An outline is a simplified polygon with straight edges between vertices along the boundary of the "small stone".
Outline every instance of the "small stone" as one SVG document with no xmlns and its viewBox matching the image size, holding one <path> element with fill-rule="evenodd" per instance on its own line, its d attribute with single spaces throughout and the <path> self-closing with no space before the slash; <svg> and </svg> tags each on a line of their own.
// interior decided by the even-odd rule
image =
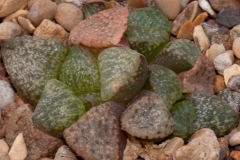
<svg viewBox="0 0 240 160">
<path fill-rule="evenodd" d="M 9 147 L 7 143 L 2 139 L 0 139 L 0 154 L 8 154 L 9 150 Z"/>
<path fill-rule="evenodd" d="M 235 75 L 237 76 L 232 76 L 229 80 L 227 86 L 230 90 L 238 92 L 240 92 L 240 75 Z"/>
<path fill-rule="evenodd" d="M 1 96 L 0 101 L 0 109 L 4 109 L 6 106 L 7 105 L 12 102 L 14 101 L 14 91 L 8 82 L 3 80 L 0 80 L 0 98 Z"/>
<path fill-rule="evenodd" d="M 174 155 L 174 160 L 195 160 L 199 159 L 204 160 L 219 160 L 219 156 L 220 150 L 221 150 L 220 145 L 217 140 L 217 138 L 215 134 L 212 130 L 207 128 L 203 128 L 194 133 L 189 141 L 190 142 L 186 145 L 182 147 L 177 150 L 176 151 Z"/>
<path fill-rule="evenodd" d="M 203 28 L 205 33 L 208 37 L 210 41 L 211 41 L 211 40 L 214 34 L 215 35 L 218 31 L 219 29 L 220 28 L 214 25 L 216 23 L 212 24 L 209 24 L 205 22 L 204 22 L 201 24 Z"/>
<path fill-rule="evenodd" d="M 215 68 L 220 75 L 223 75 L 223 71 L 231 66 L 232 66 L 232 65 L 234 61 L 234 56 L 232 51 L 230 52 L 226 52 L 219 55 L 215 58 L 213 62 L 214 62 L 214 64 Z"/>
<path fill-rule="evenodd" d="M 229 151 L 228 142 L 226 138 L 225 137 L 222 137 L 218 138 L 218 141 L 223 151 L 223 156 L 222 154 L 221 160 L 224 160 L 224 158 L 229 157 Z"/>
<path fill-rule="evenodd" d="M 45 18 L 39 26 L 38 26 L 34 32 L 34 36 L 41 37 L 54 38 L 62 41 L 65 42 L 67 41 L 67 33 L 63 27 L 58 24 L 55 23 L 50 20 L 46 19 Z"/>
<path fill-rule="evenodd" d="M 223 72 L 225 84 L 227 85 L 229 80 L 232 76 L 239 75 L 240 75 L 240 66 L 236 64 L 233 64 L 232 66 L 224 70 L 224 74 Z"/>
<path fill-rule="evenodd" d="M 206 52 L 207 57 L 213 61 L 214 61 L 215 58 L 219 55 L 225 52 L 226 50 L 224 46 L 222 45 L 224 44 L 217 44 L 215 43 L 211 45 L 211 46 Z"/>
<path fill-rule="evenodd" d="M 171 33 L 177 36 L 178 33 L 182 25 L 188 21 L 193 21 L 193 20 L 200 11 L 200 8 L 198 6 L 198 1 L 194 1 L 190 3 L 189 3 L 185 9 L 179 14 L 173 22 L 172 24 L 172 28 Z"/>
<path fill-rule="evenodd" d="M 228 141 L 230 146 L 235 146 L 240 144 L 240 131 L 230 136 L 229 141 Z"/>
<path fill-rule="evenodd" d="M 219 27 L 216 33 L 212 36 L 211 40 L 211 44 L 215 43 L 219 44 L 223 44 L 224 46 L 227 50 L 231 50 L 232 48 L 232 41 L 230 37 L 230 30 L 227 28 L 223 26 Z"/>
<path fill-rule="evenodd" d="M 238 112 L 239 112 L 240 106 L 240 93 L 238 92 L 232 91 L 228 88 L 225 89 L 219 92 L 218 96 L 222 99 L 226 101 L 232 108 Z"/>
<path fill-rule="evenodd" d="M 15 109 L 16 111 L 18 107 L 19 109 L 19 105 L 15 102 L 12 102 L 7 105 L 6 106 L 3 110 L 2 108 L 2 115 L 4 119 L 4 121 L 6 121 L 12 116 L 15 111 Z"/>
<path fill-rule="evenodd" d="M 181 8 L 184 9 L 187 5 L 189 2 L 189 0 L 179 0 L 181 5 Z"/>
<path fill-rule="evenodd" d="M 27 0 L 2 0 L 0 3 L 0 18 L 5 17 L 10 14 L 18 10 L 24 9 L 25 8 L 27 4 Z"/>
<path fill-rule="evenodd" d="M 10 21 L 14 18 L 16 18 L 20 16 L 26 18 L 28 14 L 29 11 L 27 10 L 19 10 L 15 12 L 6 17 L 5 17 L 3 21 Z"/>
<path fill-rule="evenodd" d="M 240 37 L 236 38 L 233 42 L 232 49 L 235 56 L 239 59 L 240 59 Z"/>
<path fill-rule="evenodd" d="M 169 20 L 174 20 L 178 15 L 181 9 L 181 5 L 179 1 L 180 0 L 156 0 L 155 2 L 159 9 L 167 16 Z"/>
<path fill-rule="evenodd" d="M 230 157 L 234 159 L 232 160 L 239 160 L 240 158 L 240 151 L 234 151 L 236 150 L 232 151 L 230 154 Z"/>
<path fill-rule="evenodd" d="M 216 75 L 215 80 L 214 92 L 217 93 L 218 93 L 226 88 L 226 87 L 223 76 L 219 75 Z"/>
<path fill-rule="evenodd" d="M 218 12 L 222 11 L 220 10 L 229 9 L 233 9 L 240 8 L 240 3 L 236 0 L 209 0 L 209 4 L 210 3 L 212 8 Z"/>
<path fill-rule="evenodd" d="M 184 145 L 184 141 L 183 139 L 178 137 L 175 137 L 169 141 L 162 151 L 160 155 L 159 160 L 172 160 L 173 158 L 173 154 L 174 156 L 175 151 Z"/>
<path fill-rule="evenodd" d="M 27 5 L 29 10 L 30 10 L 32 6 L 37 0 L 28 0 L 28 4 Z"/>
<path fill-rule="evenodd" d="M 47 19 L 52 20 L 54 17 L 56 13 L 57 9 L 57 4 L 53 2 L 50 0 L 36 0 L 36 1 L 32 6 L 28 14 L 28 17 L 27 17 L 32 23 L 35 27 L 36 27 L 41 24 L 41 22 L 45 19 Z"/>
<path fill-rule="evenodd" d="M 195 44 L 199 47 L 202 52 L 205 52 L 210 46 L 210 42 L 204 31 L 202 26 L 200 25 L 199 25 L 195 27 L 193 33 L 193 37 Z"/>
<path fill-rule="evenodd" d="M 12 145 L 10 150 L 8 154 L 11 160 L 24 160 L 26 158 L 27 154 L 27 150 L 26 145 L 24 141 L 23 135 L 21 132 L 16 138 L 13 143 L 13 145 Z"/>
<path fill-rule="evenodd" d="M 77 159 L 73 153 L 71 152 L 69 147 L 65 145 L 64 145 L 60 147 L 57 152 L 54 158 L 54 160 L 77 160 Z"/>
<path fill-rule="evenodd" d="M 70 3 L 62 3 L 57 6 L 57 11 L 55 17 L 54 17 L 55 19 L 58 23 L 59 24 L 68 31 L 71 31 L 79 22 L 83 20 L 83 14 L 81 10 L 75 5 Z"/>
<path fill-rule="evenodd" d="M 228 28 L 232 28 L 232 27 L 237 25 L 240 24 L 240 8 L 236 9 L 227 9 L 221 10 L 218 14 L 216 19 L 217 23 L 224 26 Z"/>
<path fill-rule="evenodd" d="M 126 0 L 126 1 L 128 8 L 132 9 L 136 8 L 140 8 L 147 7 L 147 1 L 145 0 Z"/>
<path fill-rule="evenodd" d="M 187 22 L 183 24 L 179 31 L 177 35 L 177 38 L 183 38 L 191 40 L 193 39 L 193 28 L 194 30 L 193 26 L 193 23 L 191 21 L 187 21 Z"/>
<path fill-rule="evenodd" d="M 207 0 L 199 0 L 199 6 L 200 6 L 202 10 L 206 11 L 210 16 L 211 14 L 211 17 L 216 18 L 216 14 L 214 10 L 212 8 Z"/>
<path fill-rule="evenodd" d="M 22 33 L 22 31 L 20 27 L 18 26 L 20 25 L 17 25 L 9 21 L 4 22 L 0 23 L 0 39 L 7 39 L 14 38 L 21 35 Z"/>
<path fill-rule="evenodd" d="M 19 106 L 25 104 L 27 102 L 23 102 L 25 101 L 20 97 L 18 92 L 16 93 L 15 94 L 15 100 Z"/>
<path fill-rule="evenodd" d="M 196 27 L 197 25 L 201 25 L 205 20 L 208 16 L 207 12 L 203 12 L 199 14 L 198 14 L 196 18 L 195 18 L 193 22 L 193 26 Z"/>
<path fill-rule="evenodd" d="M 35 31 L 36 28 L 34 27 L 30 20 L 23 17 L 19 16 L 17 19 L 20 26 L 26 31 L 31 34 Z"/>
<path fill-rule="evenodd" d="M 240 37 L 240 25 L 237 25 L 235 26 L 230 30 L 230 34 L 231 40 L 235 40 L 236 38 Z"/>
<path fill-rule="evenodd" d="M 4 154 L 0 153 L 0 159 L 3 160 L 11 160 L 8 154 Z"/>
</svg>

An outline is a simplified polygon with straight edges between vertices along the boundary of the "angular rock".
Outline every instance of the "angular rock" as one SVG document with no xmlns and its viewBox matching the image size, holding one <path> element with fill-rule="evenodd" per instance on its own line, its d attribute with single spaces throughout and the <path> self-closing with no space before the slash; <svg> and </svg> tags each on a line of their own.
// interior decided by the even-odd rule
<svg viewBox="0 0 240 160">
<path fill-rule="evenodd" d="M 27 18 L 31 21 L 34 26 L 36 27 L 45 19 L 47 19 L 52 20 L 54 17 L 56 13 L 57 9 L 57 4 L 53 2 L 50 0 L 36 0 L 36 2 L 34 3 L 29 11 Z"/>
<path fill-rule="evenodd" d="M 127 109 L 124 112 L 121 118 L 121 128 L 128 133 L 133 136 L 143 139 L 151 140 L 155 141 L 159 141 L 163 139 L 169 135 L 173 132 L 174 122 L 169 112 L 167 107 L 162 98 L 153 92 L 145 90 L 143 90 L 129 102 Z"/>
<path fill-rule="evenodd" d="M 225 89 L 219 92 L 218 96 L 222 99 L 224 100 L 238 112 L 239 112 L 240 108 L 240 93 L 238 92 L 232 91 L 228 88 Z"/>
<path fill-rule="evenodd" d="M 161 11 L 167 16 L 169 20 L 174 20 L 177 16 L 179 13 L 181 9 L 181 5 L 179 0 L 156 0 L 156 2 L 155 0 L 156 4 Z"/>
<path fill-rule="evenodd" d="M 179 31 L 181 26 L 186 22 L 189 21 L 193 21 L 193 20 L 196 16 L 198 13 L 200 9 L 198 6 L 198 1 L 194 1 L 190 3 L 189 3 L 185 9 L 179 14 L 173 22 L 172 25 L 171 33 L 175 35 L 177 35 Z"/>
<path fill-rule="evenodd" d="M 228 51 L 228 52 L 223 53 L 219 55 L 215 58 L 213 62 L 214 64 L 215 69 L 217 70 L 220 75 L 223 75 L 224 70 L 230 67 L 230 65 L 231 67 L 234 61 L 234 56 L 232 51 Z"/>
<path fill-rule="evenodd" d="M 67 33 L 64 29 L 63 27 L 58 24 L 57 24 L 50 20 L 46 19 L 44 19 L 41 23 L 36 29 L 34 32 L 34 36 L 41 37 L 52 38 L 57 39 L 63 42 L 66 42 L 67 40 Z"/>
<path fill-rule="evenodd" d="M 238 0 L 209 0 L 209 4 L 210 3 L 212 8 L 218 12 L 222 11 L 220 10 L 229 9 L 233 9 L 240 8 L 240 2 L 239 4 Z"/>
<path fill-rule="evenodd" d="M 0 154 L 8 154 L 9 150 L 9 147 L 7 143 L 2 139 L 0 139 Z M 1 159 L 1 158 L 0 157 L 0 159 Z"/>
<path fill-rule="evenodd" d="M 9 103 L 3 110 L 2 108 L 2 115 L 4 119 L 4 121 L 8 121 L 8 120 L 13 114 L 18 107 L 19 109 L 19 105 L 15 102 L 13 102 Z"/>
<path fill-rule="evenodd" d="M 20 26 L 26 31 L 30 34 L 32 34 L 35 30 L 36 29 L 33 25 L 29 19 L 19 16 L 17 19 Z"/>
<path fill-rule="evenodd" d="M 224 77 L 220 75 L 216 75 L 215 80 L 214 92 L 217 93 L 218 93 L 226 88 L 226 86 L 224 81 Z"/>
<path fill-rule="evenodd" d="M 2 20 L 5 21 L 10 21 L 15 18 L 17 19 L 19 16 L 26 18 L 28 14 L 29 11 L 27 10 L 19 10 L 9 15 Z"/>
<path fill-rule="evenodd" d="M 212 16 L 210 17 L 216 18 L 216 13 L 212 8 L 207 0 L 199 0 L 199 5 L 203 11 L 205 11 L 210 15 Z"/>
<path fill-rule="evenodd" d="M 24 140 L 26 144 L 28 154 L 26 160 L 30 160 L 37 159 L 47 156 L 49 156 L 56 153 L 57 149 L 63 144 L 62 140 L 59 139 L 48 135 L 42 132 L 34 126 L 31 120 L 32 112 L 29 108 L 29 106 L 27 105 L 23 105 L 14 112 L 13 116 L 9 119 L 6 130 L 6 136 L 5 134 L 7 144 L 11 146 L 12 146 L 14 141 L 18 134 L 22 133 L 24 137 Z"/>
<path fill-rule="evenodd" d="M 190 160 L 195 159 L 210 160 L 219 160 L 219 156 L 220 152 L 221 149 L 216 136 L 212 130 L 207 128 L 204 128 L 194 133 L 191 138 L 188 144 L 187 145 L 182 147 L 177 150 L 176 151 L 173 157 L 175 157 L 172 159 L 179 160 Z"/>
<path fill-rule="evenodd" d="M 4 17 L 18 10 L 24 9 L 25 8 L 27 4 L 27 0 L 3 0 L 5 1 L 1 1 L 0 8 L 0 18 Z"/>
<path fill-rule="evenodd" d="M 218 141 L 221 147 L 221 148 L 220 158 L 218 159 L 225 160 L 223 159 L 229 157 L 229 148 L 227 138 L 223 137 L 219 137 L 221 138 L 218 138 Z"/>
<path fill-rule="evenodd" d="M 232 28 L 232 27 L 237 25 L 240 24 L 240 8 L 236 9 L 225 9 L 220 11 L 217 16 L 216 21 L 217 23 L 222 25 L 228 28 Z"/>
<path fill-rule="evenodd" d="M 69 147 L 65 145 L 64 145 L 60 147 L 57 152 L 54 158 L 54 160 L 71 160 L 69 159 L 73 160 L 77 160 L 77 159 L 73 153 L 71 152 Z"/>
<path fill-rule="evenodd" d="M 20 133 L 15 139 L 8 154 L 10 158 L 10 159 L 15 160 L 19 159 L 20 160 L 24 160 L 27 156 L 27 150 L 26 145 L 24 141 L 24 138 L 22 133 Z"/>
<path fill-rule="evenodd" d="M 224 45 L 223 44 L 219 44 L 213 43 L 215 44 L 212 44 L 210 48 L 206 51 L 206 56 L 213 61 L 214 61 L 215 58 L 219 55 L 225 52 L 226 51 Z"/>
<path fill-rule="evenodd" d="M 13 23 L 9 21 L 4 22 L 0 23 L 0 39 L 7 39 L 14 38 L 21 35 L 22 33 L 21 27 L 20 26 Z"/>
<path fill-rule="evenodd" d="M 76 122 L 64 131 L 64 137 L 66 141 L 70 148 L 74 150 L 78 155 L 85 159 L 92 160 L 100 160 L 104 159 L 115 160 L 121 160 L 123 156 L 123 152 L 126 145 L 127 140 L 124 134 L 121 129 L 120 122 L 120 118 L 125 108 L 124 106 L 119 104 L 115 102 L 108 102 L 101 105 L 92 108 L 85 114 Z"/>
<path fill-rule="evenodd" d="M 232 76 L 228 81 L 227 86 L 229 89 L 233 91 L 240 92 L 240 75 L 235 75 L 237 76 Z"/>
<path fill-rule="evenodd" d="M 191 40 L 193 39 L 193 28 L 194 30 L 193 25 L 194 24 L 190 21 L 188 21 L 182 25 L 177 35 L 177 38 L 183 38 Z"/>
<path fill-rule="evenodd" d="M 217 32 L 214 34 L 213 35 L 210 41 L 211 41 L 211 44 L 217 43 L 218 44 L 223 44 L 224 46 L 227 50 L 231 50 L 232 48 L 232 41 L 230 37 L 230 33 L 229 29 L 223 26 L 219 27 L 221 28 L 218 28 Z"/>
<path fill-rule="evenodd" d="M 14 91 L 8 82 L 3 80 L 0 80 L 0 98 L 1 96 L 0 103 L 0 109 L 4 109 L 8 104 L 14 101 Z"/>
<path fill-rule="evenodd" d="M 237 151 L 235 150 L 230 153 L 230 157 L 234 160 L 239 160 L 240 158 L 240 151 Z"/>
<path fill-rule="evenodd" d="M 71 31 L 79 22 L 83 20 L 83 14 L 81 10 L 75 5 L 70 3 L 62 3 L 57 6 L 57 10 L 56 14 L 54 18 L 58 23 L 59 24 L 68 31 Z"/>
<path fill-rule="evenodd" d="M 197 46 L 199 47 L 202 52 L 205 52 L 210 46 L 210 42 L 203 29 L 201 25 L 196 25 L 198 26 L 194 27 L 193 36 L 194 41 Z"/>
<path fill-rule="evenodd" d="M 232 76 L 240 75 L 240 66 L 236 64 L 233 64 L 232 66 L 224 70 L 224 74 L 223 72 L 225 84 L 227 85 L 229 80 Z"/>
</svg>

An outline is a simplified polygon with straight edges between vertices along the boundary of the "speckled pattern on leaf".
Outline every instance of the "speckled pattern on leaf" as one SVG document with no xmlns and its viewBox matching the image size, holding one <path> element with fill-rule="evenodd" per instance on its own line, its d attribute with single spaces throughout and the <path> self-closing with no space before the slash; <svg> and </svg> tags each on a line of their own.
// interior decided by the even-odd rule
<svg viewBox="0 0 240 160">
<path fill-rule="evenodd" d="M 155 93 L 147 90 L 142 90 L 138 95 L 134 97 L 128 105 L 121 118 L 121 123 L 122 129 L 131 135 L 142 139 L 155 140 L 159 141 L 163 139 L 169 135 L 173 132 L 174 122 L 167 108 L 167 107 L 162 98 Z"/>
<path fill-rule="evenodd" d="M 127 102 L 140 91 L 147 79 L 147 75 L 148 71 L 146 58 L 144 56 L 133 50 L 119 47 L 110 47 L 99 54 L 98 61 L 101 79 L 101 97 L 103 101 Z"/>
<path fill-rule="evenodd" d="M 169 110 L 175 102 L 182 97 L 182 88 L 183 90 L 182 84 L 175 72 L 174 72 L 171 70 L 162 66 L 156 65 L 150 65 L 149 67 L 149 71 L 148 80 L 146 84 L 145 84 L 147 89 L 149 89 L 159 95 L 163 100 L 167 106 Z"/>
<path fill-rule="evenodd" d="M 86 111 L 85 107 L 82 102 L 75 94 L 70 88 L 63 83 L 57 80 L 53 79 L 52 79 L 47 82 L 43 91 L 42 96 L 35 110 L 32 118 L 34 125 L 35 125 L 41 130 L 49 134 L 57 137 L 61 137 L 64 130 L 78 120 Z"/>
<path fill-rule="evenodd" d="M 67 55 L 68 48 L 63 42 L 56 40 L 52 39 L 35 37 L 26 36 L 24 37 L 18 37 L 14 39 L 4 40 L 2 45 L 2 49 L 4 64 L 9 75 L 13 83 L 23 100 L 35 106 L 40 98 L 43 89 L 46 83 L 50 79 L 57 79 L 59 75 L 60 69 L 64 60 Z"/>
<path fill-rule="evenodd" d="M 190 70 L 193 67 L 201 53 L 200 49 L 191 41 L 186 39 L 178 39 L 168 43 L 157 57 L 153 64 L 157 64 L 163 66 L 172 70 L 177 74 L 181 72 Z"/>
</svg>

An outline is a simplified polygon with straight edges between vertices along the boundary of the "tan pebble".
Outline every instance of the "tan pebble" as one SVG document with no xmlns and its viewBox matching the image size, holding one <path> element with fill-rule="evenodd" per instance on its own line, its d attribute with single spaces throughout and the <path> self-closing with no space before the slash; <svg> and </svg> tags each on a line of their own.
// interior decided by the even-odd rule
<svg viewBox="0 0 240 160">
<path fill-rule="evenodd" d="M 17 25 L 11 22 L 7 21 L 5 22 L 0 23 L 0 39 L 5 39 L 14 38 L 22 34 L 21 27 L 20 29 L 19 25 Z"/>
<path fill-rule="evenodd" d="M 230 153 L 230 157 L 234 159 L 232 160 L 240 160 L 240 151 L 237 151 L 235 150 Z"/>
<path fill-rule="evenodd" d="M 235 134 L 231 135 L 228 142 L 230 146 L 235 146 L 240 144 L 240 132 L 236 132 L 238 133 L 233 133 Z"/>
<path fill-rule="evenodd" d="M 217 44 L 215 43 L 211 45 L 211 46 L 206 52 L 207 57 L 213 61 L 214 61 L 215 58 L 219 55 L 225 52 L 226 50 L 223 44 Z"/>
<path fill-rule="evenodd" d="M 15 93 L 15 101 L 16 101 L 18 105 L 22 105 L 26 103 L 26 102 L 23 101 L 21 97 L 20 97 L 18 93 Z"/>
<path fill-rule="evenodd" d="M 155 0 L 156 4 L 161 11 L 167 16 L 169 20 L 174 20 L 177 16 L 179 13 L 181 9 L 181 5 L 179 0 L 156 0 L 156 2 Z"/>
<path fill-rule="evenodd" d="M 55 155 L 54 160 L 77 160 L 76 156 L 72 153 L 69 147 L 65 145 L 64 145 L 60 147 Z"/>
<path fill-rule="evenodd" d="M 202 26 L 200 25 L 199 25 L 195 27 L 193 33 L 193 38 L 196 45 L 199 46 L 200 50 L 202 51 L 206 51 L 210 46 L 210 42 L 207 36 L 204 31 Z"/>
<path fill-rule="evenodd" d="M 26 18 L 28 14 L 29 11 L 25 10 L 19 10 L 15 12 L 6 17 L 5 17 L 3 21 L 10 21 L 14 18 L 16 18 L 20 16 Z"/>
<path fill-rule="evenodd" d="M 34 3 L 29 11 L 27 19 L 28 18 L 30 20 L 35 27 L 39 26 L 44 19 L 47 19 L 52 20 L 54 17 L 56 13 L 57 8 L 57 4 L 53 2 L 50 0 L 36 0 L 36 2 Z"/>
<path fill-rule="evenodd" d="M 202 23 L 203 23 L 208 16 L 207 12 L 202 12 L 204 13 L 200 13 L 199 15 L 196 15 L 198 16 L 194 19 L 193 24 L 194 27 L 201 24 Z"/>
<path fill-rule="evenodd" d="M 17 19 L 20 26 L 29 33 L 32 34 L 35 30 L 36 29 L 33 25 L 30 20 L 23 17 L 19 16 Z"/>
<path fill-rule="evenodd" d="M 18 23 L 16 18 L 14 18 L 10 21 L 13 23 L 17 25 L 19 25 L 19 23 Z"/>
<path fill-rule="evenodd" d="M 0 139 L 0 153 L 5 154 L 7 154 L 9 151 L 9 146 L 8 145 L 4 140 Z"/>
<path fill-rule="evenodd" d="M 232 66 L 224 70 L 223 76 L 224 74 L 224 80 L 226 86 L 228 84 L 228 80 L 233 76 L 236 75 L 240 75 L 240 66 L 236 64 L 233 64 Z"/>
<path fill-rule="evenodd" d="M 216 75 L 215 80 L 214 92 L 217 93 L 218 93 L 226 88 L 226 86 L 224 81 L 224 77 L 220 75 Z"/>
<path fill-rule="evenodd" d="M 81 10 L 75 5 L 70 3 L 62 3 L 57 6 L 57 11 L 55 17 L 54 17 L 57 22 L 64 28 L 68 31 L 71 31 L 79 22 L 83 20 L 83 14 Z"/>
<path fill-rule="evenodd" d="M 0 18 L 5 17 L 12 13 L 25 8 L 27 4 L 27 0 L 1 0 L 0 3 Z"/>
<path fill-rule="evenodd" d="M 228 51 L 228 52 L 223 53 L 219 55 L 215 58 L 213 62 L 214 64 L 215 69 L 217 70 L 219 74 L 223 75 L 223 71 L 228 68 L 233 64 L 234 60 L 234 56 L 232 51 Z"/>
<path fill-rule="evenodd" d="M 63 27 L 58 24 L 55 23 L 50 20 L 46 19 L 44 19 L 41 24 L 37 27 L 34 33 L 34 36 L 42 37 L 55 38 L 60 40 L 64 42 L 66 42 L 67 38 L 67 33 L 64 29 Z"/>
<path fill-rule="evenodd" d="M 229 157 L 229 151 L 228 142 L 226 138 L 225 137 L 222 137 L 218 138 L 218 141 L 220 145 L 223 150 L 224 156 L 223 154 L 223 158 L 228 157 Z"/>
<path fill-rule="evenodd" d="M 186 7 L 189 2 L 189 0 L 179 0 L 180 4 L 181 4 L 181 8 L 184 9 Z"/>
<path fill-rule="evenodd" d="M 236 38 L 233 42 L 232 49 L 235 56 L 239 59 L 240 59 L 240 37 Z"/>
<path fill-rule="evenodd" d="M 9 158 L 8 154 L 1 154 L 0 152 L 0 160 L 10 160 L 10 156 Z"/>
<path fill-rule="evenodd" d="M 142 8 L 147 6 L 146 0 L 126 0 L 126 1 L 128 8 Z"/>
<path fill-rule="evenodd" d="M 27 5 L 29 10 L 30 10 L 32 6 L 36 1 L 37 0 L 28 0 L 28 4 Z"/>
<path fill-rule="evenodd" d="M 202 9 L 203 10 L 207 12 L 208 12 L 209 15 L 211 15 L 211 17 L 216 18 L 216 13 L 212 8 L 208 1 L 206 0 L 199 0 L 199 5 Z"/>
<path fill-rule="evenodd" d="M 11 160 L 24 160 L 27 156 L 27 150 L 26 145 L 24 141 L 23 135 L 21 132 L 16 138 L 14 141 L 12 146 L 8 154 L 9 154 L 9 156 Z"/>
<path fill-rule="evenodd" d="M 177 38 L 183 38 L 191 40 L 193 39 L 193 25 L 191 21 L 187 21 L 187 22 L 183 24 L 178 33 Z"/>
</svg>

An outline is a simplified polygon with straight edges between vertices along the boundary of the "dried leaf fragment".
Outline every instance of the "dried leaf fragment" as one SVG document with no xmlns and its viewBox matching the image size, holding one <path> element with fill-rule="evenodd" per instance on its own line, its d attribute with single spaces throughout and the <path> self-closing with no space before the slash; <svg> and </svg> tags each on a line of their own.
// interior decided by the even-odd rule
<svg viewBox="0 0 240 160">
<path fill-rule="evenodd" d="M 199 91 L 198 92 L 214 93 L 215 75 L 216 75 L 213 63 L 207 58 L 205 54 L 202 54 L 198 59 L 196 63 L 192 69 L 188 71 L 180 73 L 179 76 L 182 81 L 183 85 L 183 93 L 187 93 Z"/>
<path fill-rule="evenodd" d="M 129 14 L 127 7 L 117 8 L 119 7 L 115 7 L 105 10 L 101 11 L 85 20 L 80 22 L 76 27 L 74 27 L 70 33 L 69 39 L 69 43 L 72 44 L 76 44 L 81 45 L 92 48 L 103 48 L 113 46 L 118 44 L 121 40 L 127 28 L 127 26 Z"/>
</svg>

